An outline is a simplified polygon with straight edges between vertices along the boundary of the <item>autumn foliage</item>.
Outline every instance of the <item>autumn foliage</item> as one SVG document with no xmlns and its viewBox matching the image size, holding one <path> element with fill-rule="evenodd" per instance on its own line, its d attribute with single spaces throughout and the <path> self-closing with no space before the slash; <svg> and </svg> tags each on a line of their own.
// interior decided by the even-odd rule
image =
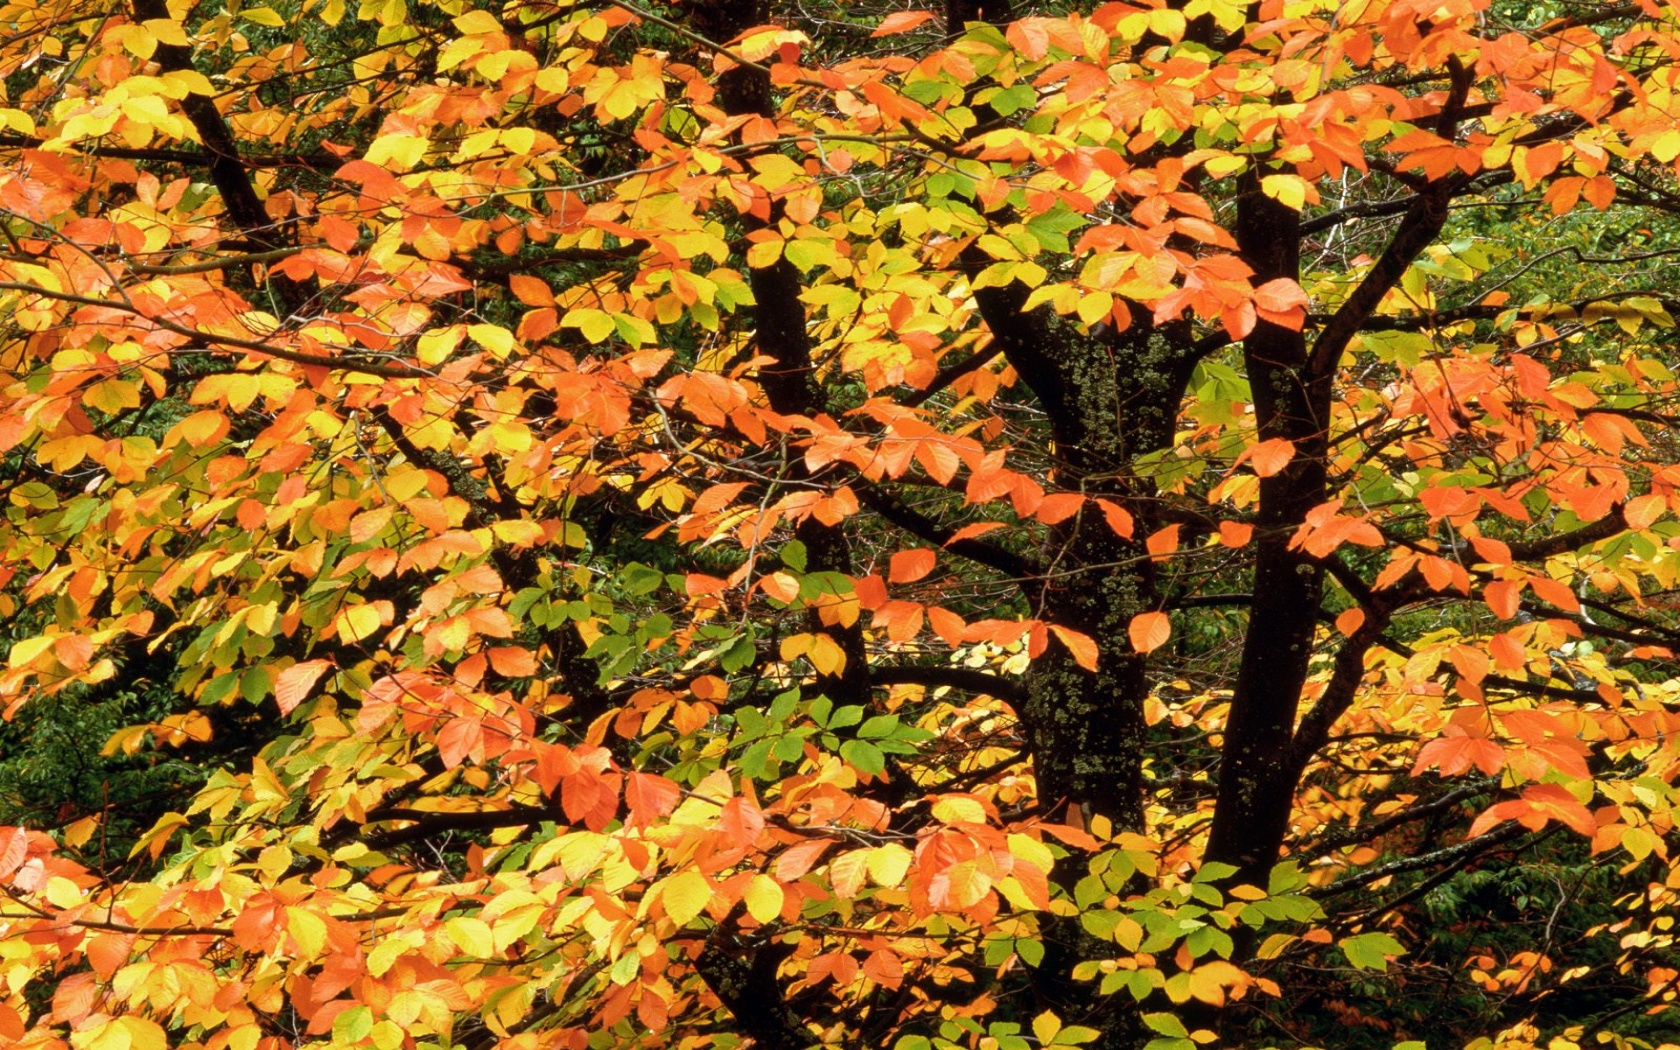
<svg viewBox="0 0 1680 1050">
<path fill-rule="evenodd" d="M 9 0 L 0 11 L 0 613 L 6 624 L 0 708 L 148 687 L 172 697 L 168 715 L 85 745 L 113 755 L 186 755 L 205 775 L 134 844 L 107 841 L 108 808 L 0 830 L 0 1045 L 30 1050 L 524 1050 L 591 1047 L 942 1048 L 1280 1046 L 1637 1047 L 1679 1042 L 1675 804 L 1680 795 L 1680 397 L 1670 262 L 1680 247 L 1680 7 L 1473 0 L 1156 0 L 1083 4 L 953 0 L 942 10 L 730 0 L 229 0 Z"/>
</svg>

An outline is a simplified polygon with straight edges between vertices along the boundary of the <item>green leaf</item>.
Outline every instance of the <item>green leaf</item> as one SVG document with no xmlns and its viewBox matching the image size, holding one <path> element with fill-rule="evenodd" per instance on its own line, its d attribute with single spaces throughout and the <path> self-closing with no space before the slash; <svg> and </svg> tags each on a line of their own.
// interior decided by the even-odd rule
<svg viewBox="0 0 1680 1050">
<path fill-rule="evenodd" d="M 1363 934 L 1347 937 L 1338 942 L 1338 946 L 1351 964 L 1357 968 L 1385 972 L 1388 968 L 1388 957 L 1405 954 L 1404 946 L 1390 934 L 1380 932 Z"/>
<path fill-rule="evenodd" d="M 872 739 L 883 738 L 891 736 L 898 725 L 899 720 L 897 716 L 891 714 L 874 716 L 863 722 L 856 733 L 861 738 Z"/>
<path fill-rule="evenodd" d="M 783 546 L 780 557 L 783 565 L 797 572 L 805 572 L 807 565 L 807 550 L 804 544 L 797 540 L 792 540 Z"/>
<path fill-rule="evenodd" d="M 885 757 L 881 751 L 872 744 L 859 740 L 848 740 L 840 746 L 840 755 L 857 770 L 872 775 L 882 775 L 885 771 Z"/>
<path fill-rule="evenodd" d="M 1037 101 L 1037 94 L 1029 84 L 1018 83 L 1012 87 L 998 91 L 985 100 L 999 115 L 1008 116 L 1022 109 L 1034 106 Z"/>
<path fill-rule="evenodd" d="M 339 1013 L 333 1020 L 332 1033 L 334 1043 L 346 1045 L 359 1043 L 371 1033 L 374 1022 L 371 1010 L 366 1006 L 354 1006 Z"/>
<path fill-rule="evenodd" d="M 1194 884 L 1206 884 L 1222 880 L 1236 873 L 1238 869 L 1235 865 L 1219 862 L 1209 862 L 1204 864 L 1194 877 Z"/>
<path fill-rule="evenodd" d="M 1045 954 L 1045 948 L 1041 941 L 1034 939 L 1020 938 L 1015 941 L 1015 951 L 1025 963 L 1035 968 L 1041 965 Z"/>
</svg>

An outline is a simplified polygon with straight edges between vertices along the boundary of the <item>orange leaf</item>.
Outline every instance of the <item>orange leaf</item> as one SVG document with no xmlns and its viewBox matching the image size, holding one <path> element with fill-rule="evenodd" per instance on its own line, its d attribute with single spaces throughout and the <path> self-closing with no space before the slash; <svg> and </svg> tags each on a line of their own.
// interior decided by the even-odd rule
<svg viewBox="0 0 1680 1050">
<path fill-rule="evenodd" d="M 1081 493 L 1057 493 L 1046 496 L 1039 505 L 1034 516 L 1040 521 L 1049 524 L 1056 524 L 1077 513 L 1086 498 Z"/>
<path fill-rule="evenodd" d="M 931 606 L 926 609 L 927 620 L 936 634 L 948 644 L 954 647 L 961 643 L 966 624 L 961 616 L 942 607 Z"/>
<path fill-rule="evenodd" d="M 528 649 L 521 647 L 491 647 L 487 653 L 490 664 L 497 674 L 508 678 L 529 677 L 537 674 L 538 666 L 534 656 Z"/>
<path fill-rule="evenodd" d="M 895 552 L 890 559 L 888 580 L 893 583 L 907 583 L 922 579 L 930 573 L 936 564 L 937 556 L 933 550 L 921 548 Z"/>
<path fill-rule="evenodd" d="M 799 843 L 787 849 L 776 861 L 774 875 L 782 883 L 793 883 L 806 874 L 826 850 L 834 843 L 830 839 L 814 839 Z"/>
<path fill-rule="evenodd" d="M 1071 629 L 1052 624 L 1048 628 L 1068 649 L 1079 666 L 1089 671 L 1096 671 L 1098 666 L 1099 650 L 1094 640 L 1087 635 Z"/>
<path fill-rule="evenodd" d="M 992 521 L 985 521 L 972 523 L 959 529 L 945 542 L 945 546 L 967 539 L 971 539 L 992 531 L 1005 527 L 1004 523 Z"/>
<path fill-rule="evenodd" d="M 702 675 L 691 682 L 689 688 L 692 695 L 701 700 L 712 701 L 727 699 L 729 688 L 727 682 L 717 676 L 709 675 Z"/>
<path fill-rule="evenodd" d="M 760 587 L 765 594 L 778 601 L 791 604 L 798 596 L 800 592 L 799 582 L 787 573 L 774 572 L 760 580 Z"/>
<path fill-rule="evenodd" d="M 1470 737 L 1458 726 L 1449 726 L 1448 735 L 1429 741 L 1420 751 L 1412 772 L 1413 777 L 1428 768 L 1437 768 L 1443 776 L 1457 775 L 1465 772 L 1473 765 L 1489 776 L 1499 771 L 1504 762 L 1504 748 L 1496 742 L 1482 737 Z"/>
<path fill-rule="evenodd" d="M 276 700 L 283 714 L 289 714 L 307 697 L 312 686 L 332 664 L 329 660 L 317 659 L 294 664 L 278 674 L 275 686 Z"/>
<path fill-rule="evenodd" d="M 1356 608 L 1350 608 L 1339 615 L 1335 622 L 1336 629 L 1345 636 L 1351 637 L 1363 624 L 1366 618 L 1363 610 Z"/>
<path fill-rule="evenodd" d="M 1177 550 L 1180 525 L 1172 524 L 1164 527 L 1151 534 L 1146 540 L 1146 547 L 1150 554 L 1159 559 Z"/>
<path fill-rule="evenodd" d="M 1602 211 L 1607 209 L 1614 199 L 1616 192 L 1616 184 L 1610 176 L 1600 175 L 1586 182 L 1582 190 L 1582 195 L 1598 210 Z"/>
<path fill-rule="evenodd" d="M 1519 608 L 1520 600 L 1521 584 L 1515 581 L 1501 580 L 1487 585 L 1484 591 L 1484 600 L 1491 612 L 1501 619 L 1509 619 L 1515 616 Z"/>
<path fill-rule="evenodd" d="M 904 11 L 888 14 L 870 35 L 874 38 L 906 32 L 921 25 L 935 17 L 930 11 Z"/>
<path fill-rule="evenodd" d="M 1254 307 L 1261 318 L 1274 324 L 1293 330 L 1299 330 L 1305 322 L 1307 297 L 1297 282 L 1288 278 L 1276 278 L 1254 289 Z"/>
<path fill-rule="evenodd" d="M 1219 526 L 1220 543 L 1225 546 L 1233 548 L 1241 548 L 1249 542 L 1252 536 L 1253 528 L 1250 524 L 1231 521 L 1222 521 Z"/>
<path fill-rule="evenodd" d="M 509 277 L 509 288 L 523 304 L 535 307 L 547 307 L 554 306 L 556 301 L 547 282 L 528 275 L 514 275 Z"/>
<path fill-rule="evenodd" d="M 1097 501 L 1111 530 L 1123 538 L 1129 539 L 1133 537 L 1134 523 L 1132 515 L 1124 508 L 1110 500 L 1099 498 Z"/>
<path fill-rule="evenodd" d="M 1272 477 L 1282 471 L 1295 454 L 1294 442 L 1281 438 L 1273 438 L 1259 443 L 1245 450 L 1238 458 L 1237 466 L 1246 461 L 1250 463 L 1256 475 L 1262 478 Z"/>
<path fill-rule="evenodd" d="M 644 826 L 654 818 L 673 812 L 681 798 L 681 789 L 679 785 L 663 776 L 632 771 L 628 777 L 625 788 L 625 798 L 630 810 L 630 826 L 635 827 Z"/>
<path fill-rule="evenodd" d="M 1129 637 L 1133 648 L 1140 653 L 1148 653 L 1158 648 L 1167 641 L 1171 633 L 1170 617 L 1164 612 L 1146 612 L 1133 617 L 1128 628 Z"/>
</svg>

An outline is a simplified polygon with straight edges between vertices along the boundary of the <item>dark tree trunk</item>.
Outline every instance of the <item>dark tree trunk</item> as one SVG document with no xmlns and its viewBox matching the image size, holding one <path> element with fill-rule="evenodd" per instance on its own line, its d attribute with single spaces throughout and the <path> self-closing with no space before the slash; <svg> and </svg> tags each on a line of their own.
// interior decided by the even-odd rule
<svg viewBox="0 0 1680 1050">
<path fill-rule="evenodd" d="M 1263 884 L 1285 837 L 1292 807 L 1296 774 L 1288 757 L 1301 690 L 1307 676 L 1322 589 L 1322 568 L 1289 546 L 1290 539 L 1311 508 L 1324 501 L 1326 489 L 1325 453 L 1331 390 L 1328 373 L 1319 376 L 1311 369 L 1303 333 L 1262 321 L 1242 344 L 1255 406 L 1260 441 L 1282 438 L 1294 444 L 1294 456 L 1281 472 L 1260 480 L 1253 601 L 1226 733 L 1207 859 L 1237 865 L 1236 881 Z M 1238 204 L 1237 239 L 1246 261 L 1255 269 L 1254 284 L 1298 276 L 1299 213 L 1261 193 L 1258 176 L 1247 178 Z"/>
</svg>

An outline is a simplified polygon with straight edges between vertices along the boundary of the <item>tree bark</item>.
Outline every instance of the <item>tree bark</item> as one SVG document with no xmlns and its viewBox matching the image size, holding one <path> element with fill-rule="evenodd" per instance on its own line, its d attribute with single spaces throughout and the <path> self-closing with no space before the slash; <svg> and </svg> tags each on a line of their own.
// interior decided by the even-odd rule
<svg viewBox="0 0 1680 1050">
<path fill-rule="evenodd" d="M 1290 539 L 1310 509 L 1324 501 L 1327 483 L 1325 460 L 1331 393 L 1330 374 L 1311 371 L 1304 334 L 1261 320 L 1242 344 L 1255 406 L 1259 440 L 1285 439 L 1293 443 L 1294 455 L 1282 471 L 1260 480 L 1253 601 L 1226 732 L 1207 859 L 1238 866 L 1234 881 L 1263 884 L 1287 832 L 1296 778 L 1288 757 L 1301 690 L 1307 675 L 1322 592 L 1322 569 L 1303 553 L 1289 550 Z M 1257 173 L 1246 178 L 1238 204 L 1236 239 L 1257 285 L 1279 277 L 1297 279 L 1299 270 L 1299 213 L 1262 193 Z"/>
</svg>

